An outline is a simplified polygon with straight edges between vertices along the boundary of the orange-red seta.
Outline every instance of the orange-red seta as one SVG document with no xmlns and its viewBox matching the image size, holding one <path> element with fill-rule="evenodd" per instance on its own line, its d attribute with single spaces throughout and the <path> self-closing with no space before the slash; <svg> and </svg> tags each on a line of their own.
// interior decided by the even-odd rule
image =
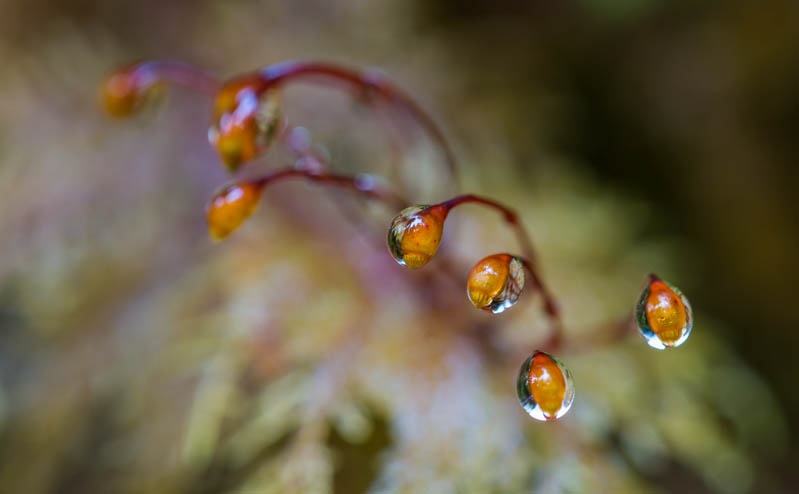
<svg viewBox="0 0 799 494">
<path fill-rule="evenodd" d="M 228 236 L 240 226 L 254 211 L 260 199 L 261 189 L 260 185 L 246 182 L 227 186 L 214 195 L 207 208 L 207 217 L 210 236 L 216 240 L 220 240 Z"/>
</svg>

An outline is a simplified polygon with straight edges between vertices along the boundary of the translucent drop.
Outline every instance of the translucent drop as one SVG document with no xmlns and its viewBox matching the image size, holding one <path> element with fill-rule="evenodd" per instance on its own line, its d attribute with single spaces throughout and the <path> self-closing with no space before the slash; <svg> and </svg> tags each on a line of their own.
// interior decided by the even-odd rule
<svg viewBox="0 0 799 494">
<path fill-rule="evenodd" d="M 639 332 L 651 347 L 661 350 L 666 348 L 679 346 L 686 341 L 692 331 L 693 319 L 692 310 L 689 302 L 679 289 L 660 279 L 654 275 L 650 275 L 650 279 L 642 292 L 636 305 L 636 318 Z"/>
<path fill-rule="evenodd" d="M 573 402 L 575 390 L 571 372 L 565 367 L 561 361 L 547 353 L 540 351 L 536 351 L 525 360 L 520 370 L 517 386 L 517 392 L 521 406 L 532 417 L 537 420 L 546 421 L 558 419 L 567 413 Z"/>
<path fill-rule="evenodd" d="M 216 193 L 210 202 L 207 209 L 207 216 L 209 231 L 212 238 L 220 240 L 228 236 L 240 226 L 254 211 L 260 199 L 261 188 L 255 184 L 244 183 L 229 185 Z"/>
<path fill-rule="evenodd" d="M 524 266 L 519 258 L 506 254 L 496 254 L 487 257 L 478 262 L 472 269 L 469 275 L 467 283 L 467 295 L 474 306 L 497 314 L 505 311 L 517 302 L 525 284 L 525 277 Z"/>
<path fill-rule="evenodd" d="M 258 154 L 268 148 L 280 133 L 283 121 L 280 102 L 276 92 L 268 91 L 259 97 L 259 81 L 255 79 L 243 79 L 227 83 L 218 93 L 215 102 L 212 123 L 208 133 L 209 142 L 218 151 L 223 162 L 231 171 L 235 171 L 244 163 L 251 160 Z"/>
<path fill-rule="evenodd" d="M 404 209 L 394 218 L 388 231 L 387 242 L 390 253 L 399 264 L 415 269 L 425 265 L 436 253 L 440 243 L 447 212 L 444 207 L 438 205 L 434 206 L 415 206 Z"/>
</svg>

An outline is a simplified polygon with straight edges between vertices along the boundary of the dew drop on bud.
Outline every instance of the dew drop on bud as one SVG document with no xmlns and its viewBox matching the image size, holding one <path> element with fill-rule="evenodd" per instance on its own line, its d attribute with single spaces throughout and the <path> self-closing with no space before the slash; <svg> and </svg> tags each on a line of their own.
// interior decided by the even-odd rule
<svg viewBox="0 0 799 494">
<path fill-rule="evenodd" d="M 260 198 L 261 189 L 258 185 L 246 183 L 228 185 L 214 195 L 207 208 L 207 217 L 210 236 L 216 240 L 220 240 L 228 236 L 240 226 L 254 211 Z"/>
<path fill-rule="evenodd" d="M 424 266 L 437 252 L 442 236 L 444 223 L 448 211 L 442 206 L 436 205 L 434 206 L 414 206 L 404 209 L 394 218 L 388 231 L 387 242 L 390 253 L 399 264 L 415 269 Z"/>
<path fill-rule="evenodd" d="M 547 421 L 560 418 L 567 413 L 573 402 L 575 391 L 571 372 L 556 358 L 547 353 L 540 351 L 536 351 L 525 360 L 520 370 L 517 386 L 517 393 L 521 405 L 528 414 L 536 420 Z"/>
<path fill-rule="evenodd" d="M 467 282 L 467 295 L 474 306 L 497 314 L 505 311 L 517 302 L 525 284 L 525 275 L 523 263 L 517 257 L 506 254 L 495 254 L 480 260 L 470 271 Z"/>
<path fill-rule="evenodd" d="M 230 81 L 221 88 L 215 99 L 211 125 L 208 134 L 210 144 L 215 148 L 229 171 L 234 172 L 244 163 L 253 159 L 256 155 L 269 147 L 281 131 L 283 121 L 279 99 L 275 91 L 268 91 L 262 95 L 259 94 L 259 79 L 251 77 Z"/>
<path fill-rule="evenodd" d="M 636 318 L 639 331 L 649 345 L 654 348 L 661 350 L 670 347 L 676 347 L 685 342 L 691 333 L 693 322 L 693 316 L 691 307 L 687 299 L 679 289 L 660 279 L 654 275 L 650 275 L 648 282 L 641 294 L 636 307 Z"/>
</svg>

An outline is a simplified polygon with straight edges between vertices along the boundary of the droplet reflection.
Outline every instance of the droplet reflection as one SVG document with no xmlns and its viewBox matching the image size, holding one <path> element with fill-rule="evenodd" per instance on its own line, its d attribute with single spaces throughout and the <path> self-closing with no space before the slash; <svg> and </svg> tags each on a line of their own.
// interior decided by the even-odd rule
<svg viewBox="0 0 799 494">
<path fill-rule="evenodd" d="M 640 296 L 636 308 L 636 318 L 639 331 L 649 345 L 654 348 L 661 350 L 666 348 L 679 346 L 686 341 L 692 331 L 693 319 L 692 310 L 689 302 L 679 289 L 662 280 L 654 275 L 650 275 L 649 281 Z"/>
<path fill-rule="evenodd" d="M 474 306 L 497 314 L 505 311 L 517 302 L 525 284 L 525 275 L 523 263 L 516 257 L 506 254 L 496 254 L 482 258 L 472 269 L 467 280 L 467 295 Z"/>
<path fill-rule="evenodd" d="M 415 269 L 424 266 L 437 252 L 442 236 L 444 222 L 448 211 L 440 205 L 434 206 L 415 206 L 404 209 L 394 218 L 388 231 L 387 242 L 390 253 L 399 264 Z"/>
<path fill-rule="evenodd" d="M 517 386 L 517 392 L 521 406 L 532 417 L 537 420 L 546 421 L 558 419 L 567 413 L 573 402 L 575 392 L 573 380 L 571 373 L 559 360 L 547 353 L 541 351 L 537 351 L 526 359 L 520 370 Z"/>
<path fill-rule="evenodd" d="M 218 93 L 215 100 L 211 126 L 208 132 L 209 143 L 218 151 L 221 159 L 231 172 L 235 171 L 244 163 L 251 160 L 270 146 L 281 130 L 282 124 L 281 107 L 277 93 L 270 91 L 259 97 L 258 79 L 244 79 L 228 82 Z"/>
</svg>

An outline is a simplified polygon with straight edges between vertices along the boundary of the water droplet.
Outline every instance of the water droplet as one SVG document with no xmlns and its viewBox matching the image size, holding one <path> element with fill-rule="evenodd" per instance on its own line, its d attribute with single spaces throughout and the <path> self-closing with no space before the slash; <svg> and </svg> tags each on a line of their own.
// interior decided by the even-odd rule
<svg viewBox="0 0 799 494">
<path fill-rule="evenodd" d="M 654 275 L 650 275 L 648 282 L 641 295 L 636 306 L 636 318 L 639 331 L 650 346 L 660 350 L 670 347 L 676 347 L 685 342 L 691 333 L 693 322 L 692 310 L 689 302 L 679 289 L 660 279 Z"/>
<path fill-rule="evenodd" d="M 530 416 L 537 420 L 546 421 L 560 418 L 567 413 L 573 402 L 575 390 L 571 372 L 565 367 L 561 361 L 547 353 L 540 351 L 536 351 L 525 360 L 520 370 L 517 387 L 517 392 L 521 405 Z"/>
<path fill-rule="evenodd" d="M 506 254 L 495 254 L 484 258 L 472 268 L 467 281 L 467 295 L 474 306 L 497 314 L 505 311 L 517 302 L 525 284 L 525 277 L 524 266 L 519 258 Z"/>
<path fill-rule="evenodd" d="M 228 82 L 218 93 L 215 100 L 212 123 L 208 133 L 210 144 L 217 149 L 223 162 L 231 172 L 235 171 L 244 163 L 251 160 L 258 154 L 269 147 L 281 131 L 283 122 L 280 102 L 276 92 L 268 91 L 259 97 L 259 87 L 260 81 L 256 78 L 245 78 Z"/>
<path fill-rule="evenodd" d="M 436 253 L 440 243 L 443 231 L 443 227 L 447 214 L 447 210 L 438 204 L 434 206 L 412 206 L 401 211 L 393 220 L 388 232 L 387 242 L 390 253 L 399 264 L 415 269 L 425 265 Z"/>
<path fill-rule="evenodd" d="M 207 217 L 210 236 L 216 240 L 220 240 L 228 236 L 240 226 L 254 211 L 260 199 L 261 188 L 257 185 L 249 183 L 228 185 L 214 195 L 207 208 Z"/>
</svg>

